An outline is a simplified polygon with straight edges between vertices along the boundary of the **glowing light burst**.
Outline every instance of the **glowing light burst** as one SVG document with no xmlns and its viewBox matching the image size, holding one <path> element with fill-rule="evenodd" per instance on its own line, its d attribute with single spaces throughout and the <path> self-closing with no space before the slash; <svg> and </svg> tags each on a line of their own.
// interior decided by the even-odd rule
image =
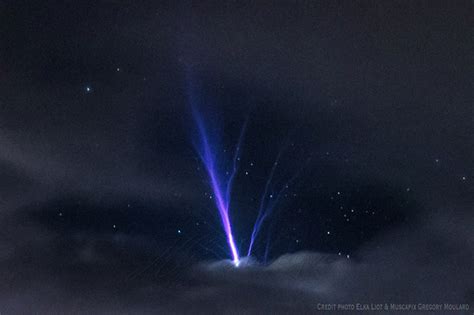
<svg viewBox="0 0 474 315">
<path fill-rule="evenodd" d="M 220 172 L 217 161 L 217 157 L 214 145 L 209 135 L 204 121 L 195 105 L 196 98 L 190 93 L 189 100 L 191 105 L 192 115 L 196 125 L 198 137 L 194 143 L 197 152 L 206 170 L 210 183 L 215 204 L 217 208 L 230 251 L 234 265 L 238 266 L 241 260 L 232 230 L 232 226 L 229 211 L 231 203 L 232 186 L 235 178 L 238 172 L 241 148 L 247 125 L 247 119 L 243 124 L 237 144 L 236 144 L 231 172 L 224 177 Z M 272 183 L 285 146 L 283 146 L 279 151 L 266 181 L 259 205 L 257 217 L 252 230 L 247 256 L 251 256 L 253 247 L 264 222 L 273 212 L 280 200 L 283 193 L 300 173 L 303 167 L 283 185 L 280 185 L 281 189 L 276 189 Z M 270 236 L 269 234 L 265 251 L 265 261 L 268 254 Z M 192 92 L 192 87 L 189 92 Z"/>
<path fill-rule="evenodd" d="M 199 135 L 199 143 L 196 147 L 197 151 L 206 170 L 208 175 L 213 193 L 216 206 L 219 212 L 223 228 L 225 232 L 228 244 L 232 255 L 233 263 L 237 266 L 239 265 L 240 259 L 232 231 L 232 227 L 229 214 L 230 198 L 232 188 L 232 184 L 238 169 L 238 156 L 240 151 L 240 147 L 244 133 L 246 124 L 244 124 L 235 152 L 232 172 L 228 180 L 223 183 L 220 180 L 214 153 L 211 148 L 210 141 L 203 121 L 197 109 L 193 107 L 193 117 L 196 123 Z"/>
</svg>

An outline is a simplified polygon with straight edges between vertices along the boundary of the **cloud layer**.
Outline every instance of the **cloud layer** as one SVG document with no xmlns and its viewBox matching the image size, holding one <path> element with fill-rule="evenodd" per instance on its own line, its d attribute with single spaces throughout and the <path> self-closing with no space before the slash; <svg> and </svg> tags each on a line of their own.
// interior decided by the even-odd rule
<svg viewBox="0 0 474 315">
<path fill-rule="evenodd" d="M 125 235 L 105 235 L 101 238 L 78 234 L 71 236 L 75 242 L 61 240 L 62 236 L 49 232 L 37 225 L 23 225 L 22 230 L 3 228 L 8 238 L 2 241 L 0 266 L 3 277 L 0 287 L 0 304 L 4 313 L 65 313 L 88 314 L 106 313 L 125 314 L 129 313 L 206 314 L 283 314 L 314 313 L 322 304 L 379 303 L 451 303 L 455 304 L 472 303 L 474 296 L 474 277 L 472 273 L 473 241 L 469 228 L 473 224 L 472 218 L 439 216 L 426 221 L 415 229 L 400 228 L 387 234 L 363 248 L 350 258 L 313 252 L 298 252 L 281 256 L 265 267 L 254 261 L 244 261 L 238 269 L 228 261 L 185 263 L 186 257 L 178 257 L 179 250 L 159 256 L 150 264 L 150 248 L 137 249 L 145 240 Z M 133 249 L 133 259 L 128 259 L 124 253 Z"/>
</svg>

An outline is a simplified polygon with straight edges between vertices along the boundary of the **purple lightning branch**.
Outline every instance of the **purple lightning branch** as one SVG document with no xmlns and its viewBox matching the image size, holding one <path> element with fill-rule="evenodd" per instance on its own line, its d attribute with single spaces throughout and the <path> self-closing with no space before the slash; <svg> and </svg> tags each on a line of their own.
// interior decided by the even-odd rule
<svg viewBox="0 0 474 315">
<path fill-rule="evenodd" d="M 200 142 L 197 150 L 204 165 L 210 180 L 211 187 L 215 198 L 215 203 L 220 215 L 221 220 L 232 255 L 233 263 L 237 266 L 240 260 L 237 248 L 233 237 L 231 223 L 229 215 L 230 196 L 232 185 L 232 183 L 238 168 L 238 156 L 240 149 L 240 144 L 243 138 L 244 128 L 241 134 L 239 141 L 237 145 L 232 173 L 227 182 L 223 186 L 218 177 L 218 173 L 214 155 L 211 149 L 208 136 L 202 119 L 198 111 L 193 107 L 193 116 L 198 128 Z"/>
<path fill-rule="evenodd" d="M 268 213 L 265 208 L 268 192 L 274 175 L 283 151 L 283 149 L 279 151 L 274 163 L 272 167 L 268 178 L 265 185 L 264 191 L 261 198 L 257 218 L 254 225 L 252 232 L 249 246 L 247 256 L 250 256 L 252 251 L 253 245 L 257 235 L 264 220 L 267 217 Z"/>
<path fill-rule="evenodd" d="M 232 187 L 235 176 L 237 174 L 238 168 L 238 164 L 239 160 L 240 150 L 243 140 L 245 133 L 248 120 L 249 119 L 245 120 L 245 121 L 241 130 L 238 142 L 236 146 L 233 161 L 233 168 L 230 176 L 227 183 L 226 192 L 227 207 L 229 208 L 230 207 L 230 203 Z"/>
<path fill-rule="evenodd" d="M 284 151 L 285 147 L 283 147 L 279 152 L 277 156 L 267 179 L 263 194 L 262 194 L 260 202 L 259 210 L 252 232 L 248 250 L 247 256 L 251 255 L 254 243 L 257 238 L 264 220 L 268 218 L 271 215 L 278 204 L 284 191 L 288 188 L 301 173 L 310 159 L 309 159 L 294 174 L 277 192 L 268 193 L 272 182 L 283 151 Z M 268 240 L 267 243 L 267 247 L 265 251 L 265 256 L 267 256 L 268 248 Z"/>
<path fill-rule="evenodd" d="M 194 143 L 197 152 L 204 166 L 208 176 L 214 199 L 231 254 L 234 265 L 238 266 L 240 262 L 240 258 L 233 234 L 231 221 L 229 213 L 233 183 L 238 172 L 239 166 L 241 148 L 246 130 L 247 120 L 243 124 L 238 141 L 236 145 L 232 162 L 232 169 L 223 176 L 219 167 L 216 152 L 220 152 L 212 146 L 216 144 L 212 142 L 204 121 L 199 111 L 195 105 L 195 101 L 198 100 L 193 93 L 194 88 L 191 84 L 188 95 L 192 111 L 192 115 L 197 128 L 197 136 Z M 302 168 L 284 184 L 280 189 L 275 189 L 273 182 L 281 157 L 286 146 L 284 145 L 279 151 L 266 181 L 259 205 L 257 217 L 252 230 L 247 256 L 251 255 L 254 244 L 265 220 L 271 215 L 278 204 L 283 193 L 300 173 Z M 265 254 L 265 261 L 268 253 L 270 233 L 269 232 Z M 192 83 L 192 80 L 187 81 Z"/>
</svg>

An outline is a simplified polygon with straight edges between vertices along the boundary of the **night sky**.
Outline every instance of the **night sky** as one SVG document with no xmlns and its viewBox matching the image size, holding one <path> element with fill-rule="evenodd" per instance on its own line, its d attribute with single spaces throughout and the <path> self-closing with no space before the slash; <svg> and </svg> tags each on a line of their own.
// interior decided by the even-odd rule
<svg viewBox="0 0 474 315">
<path fill-rule="evenodd" d="M 474 308 L 474 72 L 473 1 L 276 1 L 272 2 L 102 1 L 16 1 L 0 1 L 0 314 L 300 314 L 323 313 L 322 305 L 334 303 L 447 304 L 459 307 L 449 312 L 444 305 L 435 314 L 470 314 Z M 235 268 L 218 211 L 211 181 L 199 153 L 202 141 L 193 112 L 198 111 L 206 129 L 219 178 L 225 182 L 232 170 L 234 153 L 244 125 L 229 209 L 234 238 L 241 256 L 245 257 L 262 197 L 276 201 L 272 213 L 264 220 L 249 260 Z M 410 313 L 394 306 L 385 313 Z M 264 188 L 279 156 L 267 193 Z M 458 308 L 469 303 L 470 311 Z"/>
</svg>

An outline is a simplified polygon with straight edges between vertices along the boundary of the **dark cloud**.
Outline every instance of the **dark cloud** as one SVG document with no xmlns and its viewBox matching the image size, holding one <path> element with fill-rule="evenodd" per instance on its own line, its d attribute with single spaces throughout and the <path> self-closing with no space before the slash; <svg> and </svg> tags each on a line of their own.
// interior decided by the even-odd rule
<svg viewBox="0 0 474 315">
<path fill-rule="evenodd" d="M 49 232 L 37 225 L 22 224 L 22 228 L 2 227 L 8 238 L 3 238 L 1 266 L 5 276 L 1 286 L 1 299 L 2 311 L 8 313 L 22 313 L 26 312 L 55 313 L 74 312 L 78 314 L 112 312 L 119 314 L 163 312 L 173 314 L 245 313 L 250 314 L 272 313 L 277 314 L 317 312 L 318 304 L 341 303 L 445 303 L 460 304 L 473 302 L 473 279 L 471 269 L 473 241 L 469 228 L 473 224 L 472 218 L 439 216 L 427 219 L 414 229 L 398 229 L 368 244 L 350 258 L 314 252 L 302 252 L 282 255 L 265 267 L 255 262 L 244 262 L 237 268 L 228 261 L 185 263 L 177 268 L 179 257 L 179 248 L 172 249 L 173 263 L 168 262 L 165 254 L 159 254 L 150 267 L 149 259 L 154 256 L 152 246 L 141 246 L 151 240 L 120 233 L 97 235 L 74 233 L 68 236 Z M 35 234 L 34 240 L 24 237 Z M 75 244 L 71 246 L 71 238 Z"/>
</svg>

